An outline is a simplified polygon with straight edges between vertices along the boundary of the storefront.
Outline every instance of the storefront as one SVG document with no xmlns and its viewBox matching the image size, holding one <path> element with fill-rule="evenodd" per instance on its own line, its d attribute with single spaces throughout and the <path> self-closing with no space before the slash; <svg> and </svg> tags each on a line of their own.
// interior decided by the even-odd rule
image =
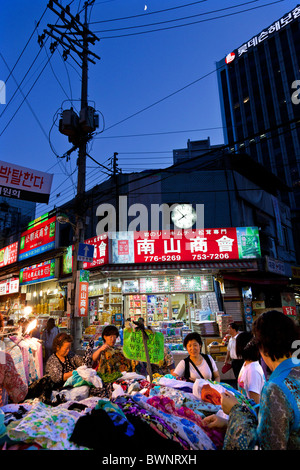
<svg viewBox="0 0 300 470">
<path fill-rule="evenodd" d="M 55 318 L 56 325 L 62 328 L 67 328 L 66 305 L 66 291 L 58 281 L 58 259 L 51 259 L 38 264 L 25 267 L 20 270 L 20 285 L 21 293 L 25 298 L 27 313 L 37 318 L 38 322 L 38 329 L 41 330 L 46 326 L 47 320 L 51 317 Z"/>
</svg>

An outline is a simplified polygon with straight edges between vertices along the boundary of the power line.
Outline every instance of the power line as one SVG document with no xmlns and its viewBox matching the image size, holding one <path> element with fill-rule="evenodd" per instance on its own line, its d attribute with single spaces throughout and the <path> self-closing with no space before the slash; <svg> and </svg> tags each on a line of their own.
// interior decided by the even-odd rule
<svg viewBox="0 0 300 470">
<path fill-rule="evenodd" d="M 211 18 L 203 19 L 188 23 L 160 28 L 151 30 L 129 33 L 120 35 L 108 36 L 102 36 L 99 38 L 103 40 L 106 39 L 112 39 L 125 37 L 144 34 L 163 31 L 177 28 L 182 27 L 189 26 L 197 24 L 215 20 L 219 19 L 223 19 L 232 16 L 255 10 L 276 4 L 286 0 L 277 0 L 272 2 L 262 5 L 246 9 L 240 11 L 222 15 Z M 102 31 L 94 31 L 95 35 L 96 34 Z"/>
<path fill-rule="evenodd" d="M 172 7 L 165 9 L 151 12 L 147 12 L 146 16 L 162 13 L 178 9 L 187 7 L 206 2 L 208 0 L 201 0 L 199 1 L 198 1 L 174 7 Z M 102 20 L 89 23 L 92 24 L 96 24 L 124 20 L 131 19 L 139 17 L 145 17 L 145 14 L 137 14 L 139 15 L 134 15 L 126 17 L 110 19 Z M 97 5 L 97 4 L 98 3 L 94 4 Z M 99 2 L 102 3 L 104 2 Z"/>
<path fill-rule="evenodd" d="M 112 28 L 108 30 L 100 30 L 96 32 L 99 33 L 103 33 L 115 31 L 120 31 L 130 29 L 142 28 L 146 27 L 153 26 L 175 22 L 197 17 L 225 11 L 249 4 L 255 3 L 260 0 L 252 0 L 236 5 L 223 8 L 200 13 L 187 16 L 179 18 L 172 19 L 160 21 L 155 23 L 151 23 L 144 25 L 137 25 L 125 27 L 117 28 Z"/>
</svg>

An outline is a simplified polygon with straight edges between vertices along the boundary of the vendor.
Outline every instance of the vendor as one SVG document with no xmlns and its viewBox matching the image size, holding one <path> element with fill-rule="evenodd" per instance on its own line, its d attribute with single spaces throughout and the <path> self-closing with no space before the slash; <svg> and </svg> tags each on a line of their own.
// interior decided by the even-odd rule
<svg viewBox="0 0 300 470">
<path fill-rule="evenodd" d="M 185 337 L 183 343 L 189 354 L 187 358 L 180 361 L 176 367 L 173 373 L 174 376 L 183 377 L 188 381 L 193 382 L 197 379 L 208 379 L 219 382 L 220 380 L 220 375 L 216 363 L 210 355 L 201 354 L 202 342 L 201 335 L 196 332 L 192 332 Z"/>
<path fill-rule="evenodd" d="M 51 379 L 56 385 L 59 389 L 63 385 L 68 378 L 72 376 L 73 370 L 80 366 L 84 364 L 84 358 L 80 356 L 70 352 L 73 340 L 71 336 L 65 333 L 60 333 L 54 338 L 53 345 L 53 354 L 49 358 L 46 364 L 45 372 L 49 375 Z"/>
<path fill-rule="evenodd" d="M 113 325 L 109 325 L 104 328 L 102 333 L 103 345 L 94 351 L 92 357 L 94 363 L 93 366 L 101 374 L 112 374 L 116 372 L 134 372 L 136 367 L 137 363 L 136 361 L 132 361 L 126 358 L 123 354 L 121 346 L 116 346 L 116 341 L 119 335 L 119 332 L 117 327 Z"/>
</svg>

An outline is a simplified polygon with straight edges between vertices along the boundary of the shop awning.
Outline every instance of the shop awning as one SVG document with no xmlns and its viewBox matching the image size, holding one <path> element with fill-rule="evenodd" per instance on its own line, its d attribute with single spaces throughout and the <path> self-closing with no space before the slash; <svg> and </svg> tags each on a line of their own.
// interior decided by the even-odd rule
<svg viewBox="0 0 300 470">
<path fill-rule="evenodd" d="M 133 264 L 111 265 L 105 265 L 100 268 L 101 271 L 127 271 L 160 270 L 169 270 L 192 269 L 215 269 L 222 270 L 226 269 L 235 270 L 239 269 L 256 270 L 258 269 L 256 260 L 240 260 L 242 261 L 220 262 L 208 262 L 202 263 L 198 262 L 188 263 L 176 263 L 154 264 Z"/>
<path fill-rule="evenodd" d="M 227 280 L 231 280 L 243 283 L 255 284 L 264 285 L 285 285 L 289 284 L 289 280 L 287 277 L 277 276 L 272 277 L 267 273 L 260 273 L 262 277 L 256 276 L 258 275 L 253 276 L 249 275 L 244 276 L 240 276 L 232 274 L 223 273 L 223 278 Z"/>
</svg>

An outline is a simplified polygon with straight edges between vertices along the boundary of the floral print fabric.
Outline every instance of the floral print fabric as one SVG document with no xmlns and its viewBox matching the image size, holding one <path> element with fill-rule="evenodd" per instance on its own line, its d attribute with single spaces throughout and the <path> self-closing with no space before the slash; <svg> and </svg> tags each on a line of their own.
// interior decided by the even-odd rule
<svg viewBox="0 0 300 470">
<path fill-rule="evenodd" d="M 81 449 L 68 440 L 71 435 L 77 420 L 81 416 L 80 412 L 63 409 L 59 407 L 54 408 L 48 405 L 42 403 L 38 403 L 33 407 L 23 419 L 11 424 L 7 433 L 11 440 L 19 440 L 25 442 L 35 442 L 45 449 L 59 450 L 76 449 Z"/>
</svg>

